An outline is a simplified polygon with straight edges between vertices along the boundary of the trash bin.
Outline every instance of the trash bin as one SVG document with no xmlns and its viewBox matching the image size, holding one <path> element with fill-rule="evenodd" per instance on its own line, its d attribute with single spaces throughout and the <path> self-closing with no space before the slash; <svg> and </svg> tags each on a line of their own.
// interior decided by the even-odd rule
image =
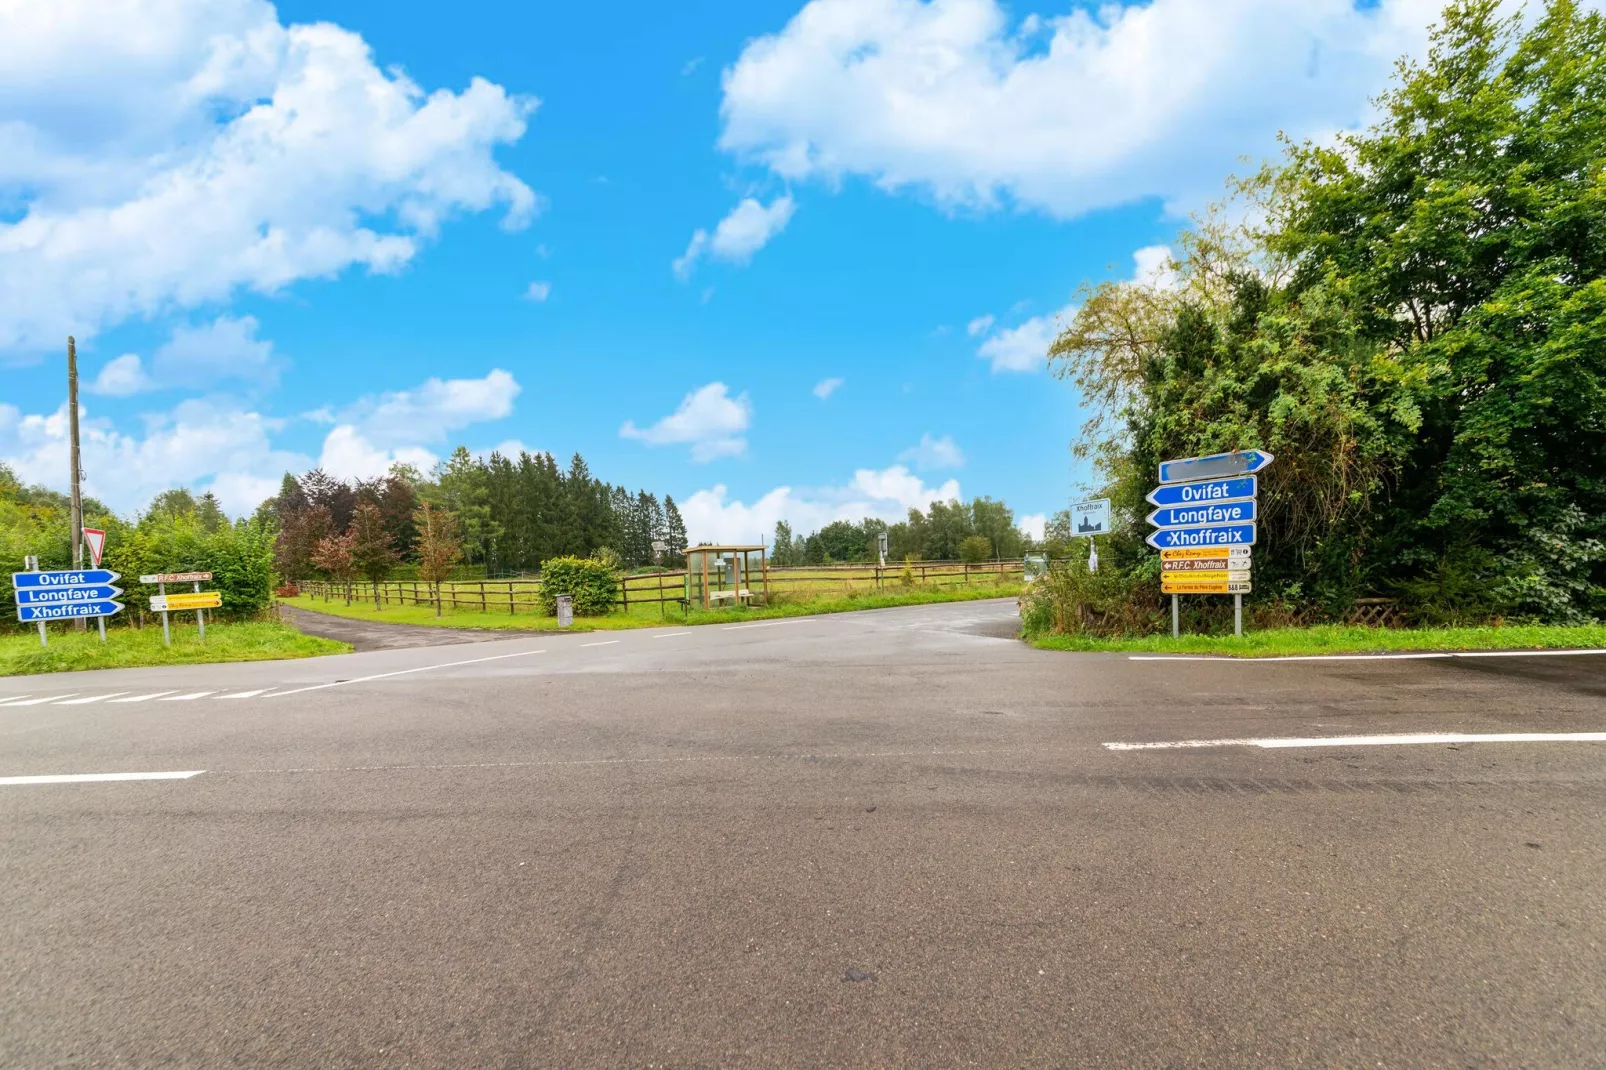
<svg viewBox="0 0 1606 1070">
<path fill-rule="evenodd" d="M 556 597 L 556 609 L 558 625 L 561 629 L 571 627 L 573 622 L 573 603 L 572 596 L 567 594 L 561 594 Z"/>
</svg>

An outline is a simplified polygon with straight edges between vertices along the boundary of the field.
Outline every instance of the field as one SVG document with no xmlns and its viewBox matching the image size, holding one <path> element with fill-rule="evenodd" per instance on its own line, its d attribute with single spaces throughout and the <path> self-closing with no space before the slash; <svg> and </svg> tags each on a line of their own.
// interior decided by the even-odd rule
<svg viewBox="0 0 1606 1070">
<path fill-rule="evenodd" d="M 974 577 L 970 584 L 921 587 L 888 584 L 878 591 L 872 581 L 823 589 L 818 586 L 773 596 L 769 605 L 708 610 L 684 608 L 672 601 L 635 601 L 603 617 L 575 617 L 574 631 L 631 629 L 679 624 L 694 625 L 728 623 L 902 606 L 1017 596 L 1022 588 L 1018 579 L 991 575 Z M 492 594 L 485 609 L 480 608 L 477 582 L 460 592 L 457 607 L 448 602 L 438 618 L 432 604 L 391 601 L 376 609 L 370 589 L 367 600 L 357 596 L 348 607 L 342 594 L 328 598 L 307 593 L 281 601 L 294 607 L 357 619 L 395 623 L 517 631 L 550 631 L 558 628 L 556 619 L 543 613 L 532 598 L 515 597 L 513 612 L 509 612 L 505 584 L 499 598 Z"/>
<path fill-rule="evenodd" d="M 272 660 L 350 653 L 350 645 L 303 634 L 278 622 L 210 622 L 204 643 L 194 626 L 173 626 L 171 647 L 165 646 L 159 625 L 136 629 L 122 626 L 109 627 L 104 645 L 93 626 L 81 633 L 57 624 L 50 629 L 48 646 L 41 646 L 36 630 L 0 635 L 0 675 L 10 675 L 163 665 Z"/>
</svg>

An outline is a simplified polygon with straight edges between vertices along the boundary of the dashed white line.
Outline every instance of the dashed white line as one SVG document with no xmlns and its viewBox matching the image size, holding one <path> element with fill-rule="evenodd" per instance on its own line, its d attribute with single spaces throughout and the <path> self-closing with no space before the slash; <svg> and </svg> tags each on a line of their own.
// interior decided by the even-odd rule
<svg viewBox="0 0 1606 1070">
<path fill-rule="evenodd" d="M 614 645 L 620 642 L 619 640 L 611 640 L 609 641 L 605 641 L 581 644 L 582 647 L 594 647 L 610 645 Z"/>
<path fill-rule="evenodd" d="M 1275 656 L 1269 657 L 1215 655 L 1129 655 L 1129 660 L 1159 662 L 1169 661 L 1184 662 L 1217 661 L 1241 664 L 1318 661 L 1426 660 L 1431 659 L 1510 657 L 1540 657 L 1598 655 L 1606 655 L 1606 649 L 1567 649 L 1563 650 L 1517 650 L 1495 651 L 1390 653 Z"/>
<path fill-rule="evenodd" d="M 67 705 L 76 705 L 89 704 L 105 700 L 113 699 L 119 696 L 128 694 L 128 692 L 118 692 L 106 694 L 96 695 L 79 698 L 63 699 L 58 699 L 56 704 Z"/>
<path fill-rule="evenodd" d="M 183 694 L 175 694 L 162 698 L 161 701 L 189 701 L 196 700 L 215 693 L 216 692 L 210 690 L 196 692 Z"/>
<path fill-rule="evenodd" d="M 546 653 L 545 649 L 491 656 L 454 662 L 420 666 L 409 669 L 367 676 L 275 692 L 263 697 L 281 697 L 340 686 L 371 681 L 419 672 L 485 662 Z"/>
<path fill-rule="evenodd" d="M 176 693 L 175 689 L 159 692 L 137 695 L 110 700 L 112 704 L 143 702 Z"/>
<path fill-rule="evenodd" d="M 266 692 L 272 690 L 271 688 L 261 688 L 263 689 L 249 690 L 236 693 L 224 694 L 219 694 L 215 696 L 218 699 L 242 699 L 254 697 L 262 695 Z"/>
<path fill-rule="evenodd" d="M 0 777 L 0 786 L 17 786 L 82 783 L 188 779 L 201 774 L 204 770 L 187 771 L 145 772 L 45 775 Z"/>
<path fill-rule="evenodd" d="M 78 693 L 69 693 L 65 695 L 49 696 L 37 698 L 31 698 L 20 701 L 14 701 L 7 704 L 9 708 L 24 707 L 33 706 L 72 697 Z"/>
<path fill-rule="evenodd" d="M 744 629 L 768 627 L 800 623 L 813 622 L 816 618 L 795 618 L 791 619 L 770 621 L 722 627 L 722 630 L 740 630 Z"/>
<path fill-rule="evenodd" d="M 32 693 L 24 693 L 19 695 L 10 696 L 6 698 L 0 699 L 0 708 L 20 701 L 28 697 Z"/>
<path fill-rule="evenodd" d="M 1102 745 L 1112 751 L 1168 750 L 1245 746 L 1269 749 L 1414 745 L 1494 743 L 1606 742 L 1606 732 L 1504 733 L 1416 733 L 1363 736 L 1285 738 L 1251 738 L 1141 742 L 1107 742 Z"/>
<path fill-rule="evenodd" d="M 684 636 L 692 633 L 688 631 L 681 631 L 683 632 L 656 634 L 652 638 L 657 639 Z"/>
</svg>

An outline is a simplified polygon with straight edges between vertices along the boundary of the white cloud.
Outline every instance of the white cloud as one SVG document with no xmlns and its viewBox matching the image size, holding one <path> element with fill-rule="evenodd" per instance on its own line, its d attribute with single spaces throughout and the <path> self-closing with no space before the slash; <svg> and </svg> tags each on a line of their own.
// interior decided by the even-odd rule
<svg viewBox="0 0 1606 1070">
<path fill-rule="evenodd" d="M 55 346 L 65 331 L 84 337 L 121 320 L 224 301 L 241 288 L 271 293 L 301 279 L 331 277 L 354 265 L 381 273 L 403 267 L 449 215 L 503 206 L 508 226 L 521 226 L 537 208 L 536 194 L 494 161 L 494 148 L 520 139 L 535 103 L 476 77 L 464 90 L 426 92 L 395 68 L 380 68 L 361 37 L 330 23 L 282 26 L 272 5 L 256 0 L 137 0 L 111 5 L 90 0 L 54 0 L 50 3 L 8 5 L 0 21 L 0 199 L 14 219 L 0 224 L 0 350 L 25 353 Z"/>
<path fill-rule="evenodd" d="M 1023 515 L 1017 518 L 1017 528 L 1033 542 L 1042 542 L 1046 536 L 1047 515 L 1040 513 Z"/>
<path fill-rule="evenodd" d="M 1014 21 L 999 0 L 812 0 L 779 32 L 750 41 L 723 79 L 721 147 L 791 180 L 862 175 L 887 191 L 921 190 L 944 205 L 989 208 L 1011 203 L 1063 217 L 1151 196 L 1188 206 L 1219 193 L 1221 178 L 1241 166 L 1242 156 L 1274 153 L 1276 133 L 1320 137 L 1364 121 L 1398 54 L 1422 52 L 1441 0 L 1387 0 L 1364 5 L 1348 0 L 1159 0 L 1143 4 L 1075 5 L 1066 14 Z"/>
<path fill-rule="evenodd" d="M 921 470 L 927 470 L 962 467 L 964 463 L 964 454 L 949 434 L 934 439 L 929 433 L 925 433 L 918 444 L 900 453 L 897 459 L 912 463 Z"/>
<path fill-rule="evenodd" d="M 236 317 L 225 315 L 201 326 L 177 325 L 168 341 L 158 348 L 148 371 L 136 354 L 125 354 L 108 363 L 89 387 L 89 392 L 120 396 L 161 388 L 205 388 L 228 378 L 265 386 L 274 385 L 283 362 L 274 355 L 272 343 L 255 337 L 259 322 L 252 316 Z"/>
<path fill-rule="evenodd" d="M 805 534 L 839 519 L 856 521 L 868 516 L 892 522 L 906 519 L 909 509 L 926 509 L 931 502 L 960 499 L 960 485 L 954 479 L 932 488 L 900 464 L 882 470 L 860 469 L 847 486 L 814 488 L 777 487 L 750 504 L 731 500 L 725 484 L 698 491 L 679 504 L 692 542 L 739 543 L 769 542 L 777 522 L 786 519 L 796 533 Z"/>
<path fill-rule="evenodd" d="M 552 288 L 550 282 L 536 281 L 530 283 L 525 294 L 526 299 L 538 303 L 544 303 L 549 298 Z"/>
<path fill-rule="evenodd" d="M 411 464 L 426 472 L 433 468 L 439 458 L 435 453 L 421 446 L 401 446 L 387 449 L 377 446 L 352 425 L 339 425 L 331 430 L 324 441 L 318 464 L 325 472 L 339 479 L 372 479 L 384 474 L 395 462 Z"/>
<path fill-rule="evenodd" d="M 127 396 L 150 389 L 153 384 L 144 371 L 141 359 L 137 354 L 128 353 L 117 357 L 103 366 L 98 375 L 86 388 L 89 393 L 113 396 Z"/>
<path fill-rule="evenodd" d="M 1000 330 L 987 336 L 977 350 L 978 356 L 990 361 L 994 372 L 1031 372 L 1046 367 L 1048 350 L 1057 336 L 1075 316 L 1078 306 L 1073 303 L 1045 316 L 1033 317 L 1014 327 Z M 1158 245 L 1141 248 L 1134 253 L 1134 272 L 1131 280 L 1166 289 L 1174 289 L 1178 283 L 1172 264 L 1172 250 L 1167 246 Z M 972 326 L 984 319 L 990 331 L 993 317 L 987 316 L 972 322 Z"/>
<path fill-rule="evenodd" d="M 302 454 L 273 448 L 270 435 L 280 428 L 276 420 L 222 401 L 191 399 L 178 404 L 171 412 L 149 416 L 144 437 L 122 433 L 81 407 L 81 445 L 85 492 L 124 514 L 144 507 L 156 493 L 179 485 L 216 492 L 226 511 L 236 515 L 250 510 L 275 489 L 285 470 L 305 470 L 312 462 Z M 47 415 L 22 415 L 13 407 L 0 405 L 0 454 L 23 481 L 65 490 L 69 451 L 66 405 Z"/>
<path fill-rule="evenodd" d="M 335 425 L 326 436 L 319 464 L 332 475 L 348 479 L 377 477 L 398 461 L 429 470 L 439 458 L 426 445 L 444 443 L 450 433 L 476 423 L 506 418 L 513 410 L 513 402 L 523 389 L 509 372 L 495 368 L 482 378 L 446 380 L 431 378 L 418 387 L 361 399 L 335 415 Z"/>
<path fill-rule="evenodd" d="M 712 235 L 700 228 L 695 231 L 683 256 L 672 262 L 673 271 L 683 279 L 688 278 L 700 258 L 707 254 L 730 263 L 744 264 L 773 237 L 785 228 L 795 211 L 795 203 L 789 193 L 776 198 L 766 207 L 754 198 L 745 198 L 717 225 Z"/>
<path fill-rule="evenodd" d="M 692 460 L 706 462 L 720 457 L 741 455 L 748 445 L 743 435 L 751 422 L 751 405 L 746 393 L 732 399 L 724 382 L 712 382 L 685 396 L 675 411 L 644 430 L 627 420 L 620 430 L 621 437 L 643 441 L 651 445 L 690 444 Z"/>
<path fill-rule="evenodd" d="M 814 386 L 812 393 L 821 400 L 826 400 L 845 383 L 845 379 L 833 377 L 822 380 Z"/>
<path fill-rule="evenodd" d="M 966 326 L 968 336 L 975 337 L 986 334 L 991 328 L 995 321 L 995 317 L 989 313 L 972 319 Z"/>
</svg>

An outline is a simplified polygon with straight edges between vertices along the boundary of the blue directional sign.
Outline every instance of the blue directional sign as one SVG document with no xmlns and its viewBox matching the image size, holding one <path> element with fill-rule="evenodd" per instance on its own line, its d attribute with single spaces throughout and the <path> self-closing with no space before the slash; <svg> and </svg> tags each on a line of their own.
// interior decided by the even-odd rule
<svg viewBox="0 0 1606 1070">
<path fill-rule="evenodd" d="M 1206 456 L 1161 462 L 1159 466 L 1159 479 L 1161 483 L 1173 483 L 1253 474 L 1267 467 L 1275 458 L 1269 453 L 1258 450 L 1245 450 Z"/>
<path fill-rule="evenodd" d="M 56 588 L 23 588 L 16 591 L 16 599 L 19 604 L 31 605 L 60 604 L 70 602 L 90 602 L 114 599 L 124 592 L 122 588 L 110 585 L 94 585 L 90 586 Z"/>
<path fill-rule="evenodd" d="M 72 602 L 44 605 L 18 605 L 18 620 L 25 623 L 82 618 L 112 616 L 124 609 L 122 604 L 114 601 L 106 600 L 89 602 Z"/>
<path fill-rule="evenodd" d="M 1253 522 L 1205 527 L 1160 529 L 1151 533 L 1145 541 L 1150 545 L 1161 550 L 1193 547 L 1252 546 L 1256 540 L 1256 526 Z"/>
<path fill-rule="evenodd" d="M 1214 502 L 1195 505 L 1163 507 L 1152 512 L 1147 517 L 1148 523 L 1160 528 L 1193 527 L 1247 522 L 1256 520 L 1257 502 L 1253 499 L 1242 501 Z"/>
<path fill-rule="evenodd" d="M 1176 506 L 1251 499 L 1257 496 L 1258 488 L 1258 478 L 1253 476 L 1221 479 L 1189 483 L 1165 485 L 1156 488 L 1146 496 L 1147 501 L 1157 506 Z"/>
<path fill-rule="evenodd" d="M 103 569 L 82 569 L 35 572 L 15 572 L 12 577 L 15 589 L 77 587 L 89 585 L 110 584 L 120 578 L 120 573 Z"/>
</svg>

